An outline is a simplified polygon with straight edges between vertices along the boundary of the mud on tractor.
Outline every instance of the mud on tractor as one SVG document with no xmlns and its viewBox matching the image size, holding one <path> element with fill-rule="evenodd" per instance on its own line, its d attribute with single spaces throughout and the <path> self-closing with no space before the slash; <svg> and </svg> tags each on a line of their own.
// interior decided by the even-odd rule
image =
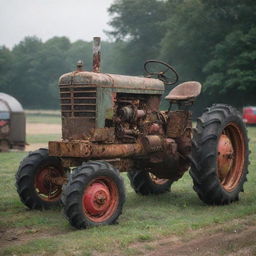
<svg viewBox="0 0 256 256">
<path fill-rule="evenodd" d="M 127 172 L 131 185 L 136 193 L 144 195 L 157 194 L 168 192 L 173 182 L 181 178 L 188 170 L 194 182 L 194 189 L 202 201 L 211 205 L 229 204 L 238 199 L 248 172 L 248 144 L 247 133 L 241 117 L 236 108 L 223 104 L 217 104 L 210 107 L 198 118 L 196 128 L 192 129 L 191 107 L 201 90 L 201 84 L 194 81 L 184 82 L 173 88 L 165 98 L 169 103 L 169 111 L 160 111 L 159 107 L 166 85 L 175 84 L 178 80 L 178 75 L 173 67 L 163 62 L 152 60 L 146 61 L 144 67 L 148 77 L 138 77 L 99 73 L 100 52 L 99 47 L 99 38 L 95 38 L 93 68 L 92 72 L 84 71 L 79 61 L 76 71 L 62 75 L 59 80 L 62 122 L 62 141 L 49 141 L 48 149 L 40 149 L 30 153 L 21 163 L 16 175 L 16 184 L 18 193 L 22 202 L 31 209 L 48 209 L 62 203 L 64 208 L 64 212 L 71 225 L 79 229 L 99 225 L 115 223 L 121 213 L 125 198 L 125 188 L 120 172 Z M 173 72 L 172 80 L 166 77 L 168 72 Z M 158 65 L 158 70 L 152 70 L 153 65 Z"/>
</svg>

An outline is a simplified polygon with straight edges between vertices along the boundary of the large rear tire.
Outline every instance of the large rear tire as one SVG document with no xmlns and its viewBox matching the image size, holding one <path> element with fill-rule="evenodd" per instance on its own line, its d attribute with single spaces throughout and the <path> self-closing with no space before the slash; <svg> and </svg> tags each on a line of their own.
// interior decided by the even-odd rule
<svg viewBox="0 0 256 256">
<path fill-rule="evenodd" d="M 196 129 L 194 129 L 192 148 L 192 164 L 190 174 L 192 177 L 194 185 L 194 189 L 197 193 L 200 199 L 207 204 L 220 205 L 228 204 L 239 199 L 239 193 L 243 191 L 243 187 L 248 171 L 248 157 L 249 153 L 248 148 L 248 141 L 246 128 L 238 111 L 234 108 L 230 106 L 222 104 L 217 104 L 207 109 L 207 110 L 198 120 Z"/>
<path fill-rule="evenodd" d="M 64 213 L 72 226 L 79 229 L 83 229 L 89 227 L 110 224 L 115 224 L 119 216 L 122 212 L 122 208 L 125 200 L 125 189 L 123 180 L 118 170 L 108 163 L 103 161 L 91 161 L 84 163 L 72 173 L 68 183 L 65 187 L 63 194 L 62 201 L 64 205 Z"/>
<path fill-rule="evenodd" d="M 170 191 L 170 189 L 172 182 L 168 179 L 162 179 L 158 178 L 153 174 L 149 172 L 145 171 L 132 171 L 128 173 L 128 177 L 130 181 L 130 183 L 135 192 L 142 195 L 159 194 L 161 194 Z"/>
<path fill-rule="evenodd" d="M 61 181 L 63 181 L 65 174 L 60 159 L 56 157 L 48 156 L 48 149 L 40 149 L 30 153 L 20 164 L 19 168 L 16 175 L 16 183 L 17 191 L 19 195 L 21 200 L 28 208 L 33 209 L 48 209 L 59 205 L 62 191 L 62 186 Z"/>
</svg>

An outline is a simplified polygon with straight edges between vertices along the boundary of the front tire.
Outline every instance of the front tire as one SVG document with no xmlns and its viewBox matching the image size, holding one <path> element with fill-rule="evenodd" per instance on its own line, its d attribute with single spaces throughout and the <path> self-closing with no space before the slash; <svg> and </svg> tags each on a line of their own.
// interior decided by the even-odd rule
<svg viewBox="0 0 256 256">
<path fill-rule="evenodd" d="M 60 205 L 60 199 L 62 191 L 62 186 L 61 181 L 63 181 L 65 174 L 60 159 L 56 157 L 48 156 L 48 149 L 40 149 L 30 153 L 20 164 L 19 168 L 16 175 L 16 188 L 21 200 L 28 208 L 33 209 L 49 209 L 56 206 Z"/>
<path fill-rule="evenodd" d="M 207 109 L 207 110 L 198 120 L 196 129 L 194 130 L 192 148 L 192 164 L 190 174 L 192 177 L 194 185 L 194 189 L 202 201 L 208 204 L 215 205 L 222 205 L 231 203 L 239 199 L 239 193 L 243 191 L 243 187 L 248 171 L 248 157 L 249 153 L 248 148 L 248 141 L 246 128 L 238 111 L 234 108 L 230 106 L 222 104 L 217 104 Z"/>
<path fill-rule="evenodd" d="M 110 224 L 115 224 L 119 216 L 122 212 L 122 208 L 125 200 L 125 189 L 123 180 L 118 170 L 108 163 L 103 161 L 90 161 L 85 163 L 84 163 L 72 173 L 68 183 L 65 187 L 62 200 L 64 205 L 64 213 L 72 226 L 79 229 L 83 229 L 89 227 Z"/>
</svg>

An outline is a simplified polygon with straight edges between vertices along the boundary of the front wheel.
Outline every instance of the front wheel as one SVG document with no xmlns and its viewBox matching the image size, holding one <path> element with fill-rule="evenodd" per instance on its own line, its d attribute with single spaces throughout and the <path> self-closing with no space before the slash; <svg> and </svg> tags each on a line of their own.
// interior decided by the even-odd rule
<svg viewBox="0 0 256 256">
<path fill-rule="evenodd" d="M 190 173 L 193 179 L 194 189 L 201 200 L 208 204 L 214 204 L 219 205 L 228 204 L 239 199 L 239 194 L 243 189 L 243 185 L 246 180 L 246 176 L 248 172 L 248 157 L 249 153 L 248 148 L 248 144 L 247 131 L 240 115 L 237 110 L 230 106 L 222 104 L 218 104 L 211 107 L 198 119 L 197 126 L 193 133 L 192 162 Z"/>
<path fill-rule="evenodd" d="M 68 183 L 65 187 L 62 200 L 64 205 L 64 212 L 71 225 L 79 229 L 83 229 L 89 227 L 116 223 L 117 219 L 122 212 L 122 208 L 125 200 L 125 193 L 124 182 L 117 169 L 108 163 L 103 161 L 88 161 L 90 162 L 84 163 L 73 172 Z"/>
<path fill-rule="evenodd" d="M 17 172 L 16 177 L 16 183 L 17 191 L 19 195 L 22 202 L 28 207 L 32 209 L 48 209 L 53 207 L 59 205 L 62 191 L 62 185 L 65 181 L 65 176 L 64 169 L 59 158 L 50 156 L 48 154 L 48 149 L 40 149 L 30 153 L 21 163 Z"/>
</svg>

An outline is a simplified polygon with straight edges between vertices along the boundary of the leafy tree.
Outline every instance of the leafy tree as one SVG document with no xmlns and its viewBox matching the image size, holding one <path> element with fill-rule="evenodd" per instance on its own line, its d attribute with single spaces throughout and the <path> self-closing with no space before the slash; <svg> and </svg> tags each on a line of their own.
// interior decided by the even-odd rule
<svg viewBox="0 0 256 256">
<path fill-rule="evenodd" d="M 39 38 L 33 37 L 26 37 L 24 40 L 14 47 L 13 52 L 14 56 L 14 63 L 12 67 L 12 71 L 14 75 L 13 78 L 9 81 L 10 85 L 10 89 L 9 93 L 10 93 L 15 97 L 22 102 L 28 102 L 29 105 L 37 104 L 37 97 L 33 97 L 40 94 L 40 83 L 38 83 L 38 78 L 41 74 L 37 67 L 38 67 L 40 60 L 38 57 L 38 52 L 40 52 L 42 48 L 43 44 Z"/>
<path fill-rule="evenodd" d="M 255 104 L 256 85 L 255 80 L 256 82 L 256 27 L 250 29 L 248 33 L 244 33 L 240 30 L 234 31 L 227 35 L 224 41 L 216 45 L 213 58 L 205 67 L 204 71 L 208 74 L 205 85 L 205 89 L 209 95 L 215 94 L 218 92 L 222 94 L 229 102 L 236 103 L 236 105 L 240 106 L 248 104 Z"/>
<path fill-rule="evenodd" d="M 86 42 L 82 40 L 77 40 L 79 41 L 74 42 L 71 46 L 67 52 L 65 61 L 69 66 L 69 71 L 74 70 L 75 70 L 77 61 L 80 60 L 82 60 L 84 64 L 84 69 L 87 70 L 91 70 L 92 64 L 91 65 L 92 57 L 92 43 L 90 42 Z"/>
<path fill-rule="evenodd" d="M 9 81 L 12 80 L 13 75 L 12 68 L 14 62 L 14 58 L 13 54 L 9 49 L 5 47 L 1 47 L 0 50 L 0 78 L 1 76 L 0 83 L 0 91 L 4 91 L 8 92 L 11 91 L 10 85 Z"/>
<path fill-rule="evenodd" d="M 145 60 L 156 57 L 159 52 L 159 44 L 164 34 L 164 27 L 163 23 L 166 19 L 167 13 L 164 2 L 156 0 L 146 0 L 142 1 L 132 0 L 118 0 L 109 8 L 109 12 L 113 17 L 110 23 L 114 30 L 108 33 L 118 40 L 122 40 L 127 43 L 119 45 L 121 53 L 121 62 L 125 68 L 127 74 L 141 74 L 141 68 L 137 68 L 142 65 Z"/>
</svg>

